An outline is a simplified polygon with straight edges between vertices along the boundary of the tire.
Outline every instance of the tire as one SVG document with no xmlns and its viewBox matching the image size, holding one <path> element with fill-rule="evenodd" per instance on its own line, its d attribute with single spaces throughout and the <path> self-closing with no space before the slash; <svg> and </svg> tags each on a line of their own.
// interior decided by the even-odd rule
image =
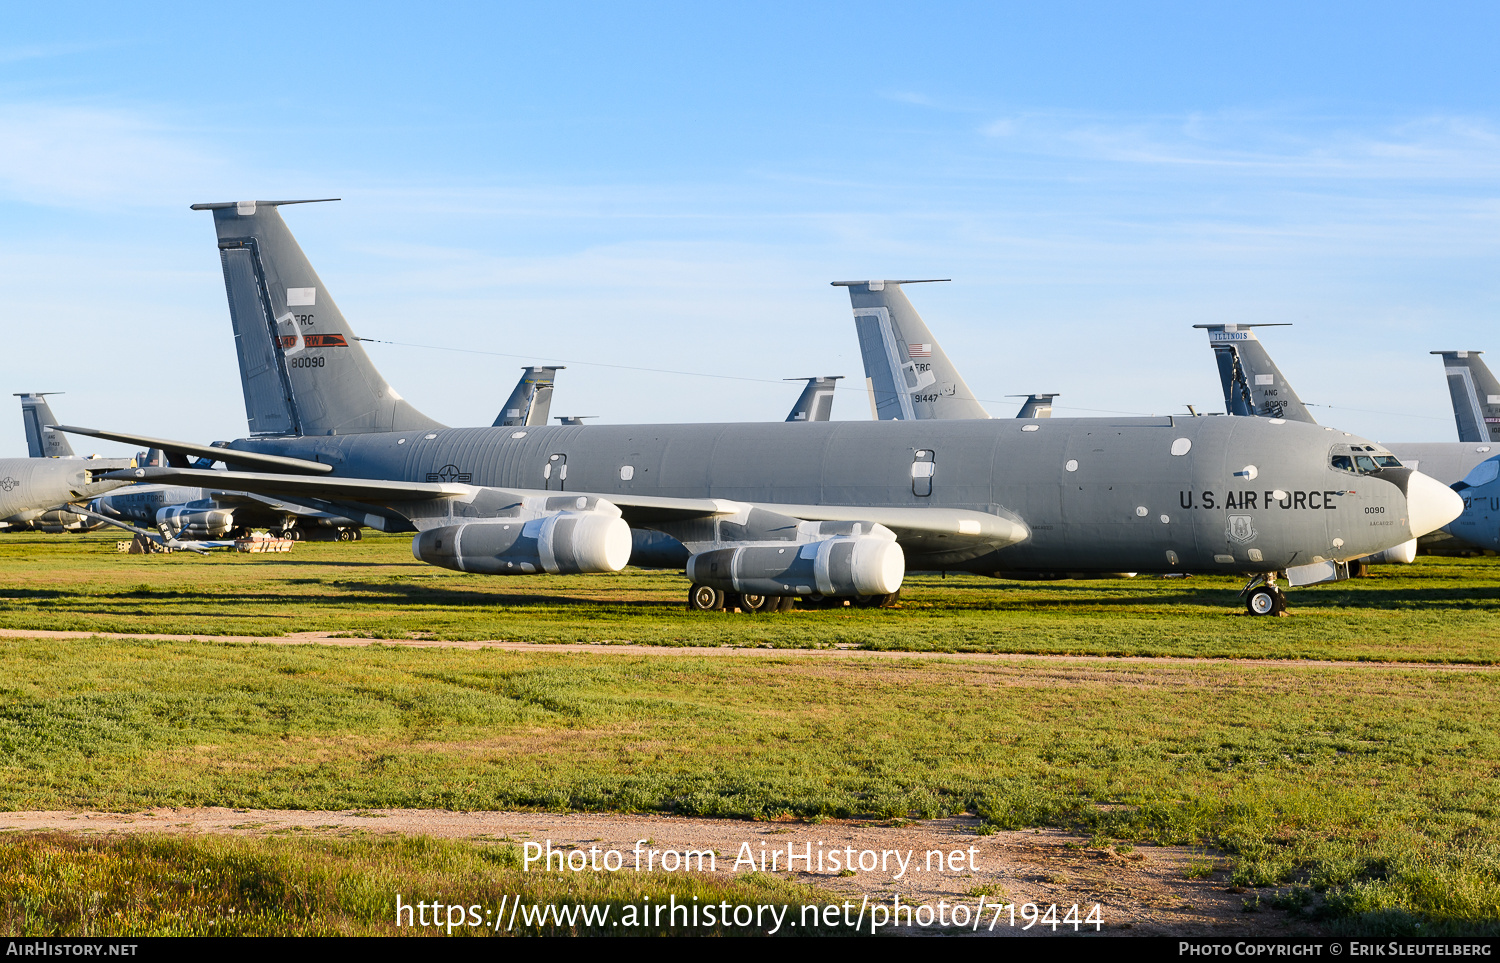
<svg viewBox="0 0 1500 963">
<path fill-rule="evenodd" d="M 722 591 L 707 585 L 698 584 L 693 586 L 690 591 L 687 604 L 687 608 L 691 611 L 723 611 L 725 597 Z"/>
<path fill-rule="evenodd" d="M 346 542 L 356 540 L 357 536 L 356 530 L 346 528 L 342 528 L 337 531 L 336 537 L 338 541 Z"/>
<path fill-rule="evenodd" d="M 796 605 L 796 598 L 793 596 L 781 596 L 776 598 L 777 604 L 773 611 L 781 613 L 786 613 L 795 611 Z"/>
<path fill-rule="evenodd" d="M 851 601 L 854 606 L 864 608 L 881 608 L 894 606 L 900 600 L 900 590 L 896 592 L 886 595 L 858 596 Z"/>
<path fill-rule="evenodd" d="M 1270 616 L 1277 615 L 1284 611 L 1286 607 L 1285 597 L 1279 592 L 1265 586 L 1261 586 L 1250 593 L 1246 601 L 1247 612 L 1254 616 Z"/>
<path fill-rule="evenodd" d="M 780 611 L 782 596 L 776 596 L 745 594 L 741 597 L 740 610 L 748 614 L 773 613 Z"/>
</svg>

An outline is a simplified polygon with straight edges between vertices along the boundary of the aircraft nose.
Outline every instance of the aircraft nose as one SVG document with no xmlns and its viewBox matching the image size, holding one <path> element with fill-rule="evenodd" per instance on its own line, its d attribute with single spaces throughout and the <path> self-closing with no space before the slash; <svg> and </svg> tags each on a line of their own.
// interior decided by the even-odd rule
<svg viewBox="0 0 1500 963">
<path fill-rule="evenodd" d="M 1464 507 L 1462 498 L 1455 492 L 1435 479 L 1420 472 L 1414 470 L 1407 480 L 1406 495 L 1408 510 L 1408 522 L 1412 537 L 1418 537 L 1437 530 L 1460 516 Z"/>
</svg>

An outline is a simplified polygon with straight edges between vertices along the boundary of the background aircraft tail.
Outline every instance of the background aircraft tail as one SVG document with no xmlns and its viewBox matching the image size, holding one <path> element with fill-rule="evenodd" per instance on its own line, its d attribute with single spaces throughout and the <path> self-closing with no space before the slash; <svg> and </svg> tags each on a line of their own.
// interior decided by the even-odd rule
<svg viewBox="0 0 1500 963">
<path fill-rule="evenodd" d="M 73 449 L 63 433 L 49 430 L 58 423 L 45 399 L 46 393 L 17 393 L 17 397 L 21 398 L 22 415 L 27 441 L 29 457 L 35 458 L 48 457 L 76 457 Z"/>
<path fill-rule="evenodd" d="M 808 382 L 785 420 L 789 422 L 826 421 L 830 419 L 832 403 L 837 380 L 842 380 L 842 376 L 822 376 L 788 380 L 804 380 Z"/>
<path fill-rule="evenodd" d="M 874 415 L 878 420 L 947 419 L 987 419 L 990 415 L 977 400 L 902 291 L 900 285 L 919 281 L 870 280 L 832 282 L 849 290 Z"/>
<path fill-rule="evenodd" d="M 518 427 L 547 425 L 556 374 L 564 366 L 530 366 L 523 369 L 523 374 L 492 425 L 496 427 Z"/>
<path fill-rule="evenodd" d="M 1033 418 L 1051 418 L 1053 408 L 1053 400 L 1059 393 L 1034 393 L 1020 397 L 1026 398 L 1016 417 L 1020 419 Z"/>
<path fill-rule="evenodd" d="M 1460 442 L 1488 442 L 1500 440 L 1500 384 L 1479 356 L 1481 351 L 1432 351 L 1432 355 L 1442 355 Z"/>
<path fill-rule="evenodd" d="M 1226 412 L 1231 415 L 1271 417 L 1316 424 L 1315 420 L 1274 363 L 1251 328 L 1282 325 L 1276 324 L 1200 324 L 1193 327 L 1206 329 L 1217 361 L 1225 398 Z"/>
<path fill-rule="evenodd" d="M 309 435 L 411 430 L 441 426 L 409 405 L 379 374 L 277 211 L 277 207 L 306 201 L 251 201 L 191 205 L 193 209 L 213 212 L 242 378 L 250 434 Z"/>
</svg>

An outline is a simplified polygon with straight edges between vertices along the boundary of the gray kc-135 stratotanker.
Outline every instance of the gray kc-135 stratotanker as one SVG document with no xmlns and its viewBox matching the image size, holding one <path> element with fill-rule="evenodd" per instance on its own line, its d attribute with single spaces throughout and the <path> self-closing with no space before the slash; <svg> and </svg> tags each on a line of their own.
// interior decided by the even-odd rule
<svg viewBox="0 0 1500 963">
<path fill-rule="evenodd" d="M 732 601 L 748 611 L 783 609 L 797 596 L 852 598 L 877 603 L 894 598 L 908 569 L 990 574 L 1101 571 L 1248 573 L 1261 581 L 1248 596 L 1249 611 L 1268 615 L 1285 607 L 1275 579 L 1282 572 L 1295 586 L 1344 576 L 1344 564 L 1440 526 L 1459 514 L 1459 497 L 1418 471 L 1396 467 L 1357 477 L 1333 468 L 1324 430 L 1279 419 L 1175 418 L 973 420 L 446 428 L 411 407 L 380 376 L 278 214 L 278 201 L 194 205 L 213 214 L 242 368 L 250 436 L 222 446 L 155 442 L 181 458 L 210 455 L 230 466 L 226 474 L 176 467 L 117 472 L 139 482 L 224 485 L 326 506 L 388 531 L 415 531 L 414 557 L 459 571 L 495 574 L 617 572 L 631 559 L 631 526 L 663 533 L 683 546 L 692 608 L 716 609 Z M 144 444 L 136 435 L 82 428 L 83 433 Z"/>
<path fill-rule="evenodd" d="M 78 527 L 50 527 L 46 517 L 55 515 L 61 520 L 63 516 L 79 516 L 68 508 L 70 504 L 122 487 L 122 480 L 103 478 L 106 474 L 134 466 L 132 459 L 78 458 L 0 458 L 0 529 L 59 531 L 85 530 L 94 526 L 79 519 Z"/>
<path fill-rule="evenodd" d="M 807 381 L 806 385 L 784 421 L 790 422 L 825 422 L 830 419 L 833 400 L 837 380 L 842 380 L 842 376 L 817 376 L 812 377 L 784 380 L 796 380 Z"/>
<path fill-rule="evenodd" d="M 877 420 L 986 419 L 991 417 L 977 399 L 900 287 L 904 284 L 929 283 L 948 279 L 931 279 L 926 281 L 876 280 L 832 282 L 849 290 L 873 414 Z M 1054 393 L 1011 396 L 1026 398 L 1016 418 L 1051 418 Z"/>
<path fill-rule="evenodd" d="M 26 392 L 14 394 L 21 399 L 23 425 L 27 442 L 29 456 L 33 458 L 78 458 L 64 434 L 54 430 L 58 423 L 46 399 L 47 394 L 58 394 L 58 392 Z"/>
<path fill-rule="evenodd" d="M 832 282 L 833 286 L 847 288 L 851 300 L 873 416 L 877 420 L 960 419 L 987 419 L 991 417 L 978 401 L 901 289 L 902 284 L 933 283 L 947 279 L 919 280 L 876 280 Z"/>
<path fill-rule="evenodd" d="M 1461 439 L 1467 432 L 1471 437 L 1459 442 L 1389 443 L 1386 447 L 1402 464 L 1419 469 L 1450 487 L 1468 479 L 1475 469 L 1500 451 L 1477 434 L 1485 423 L 1489 392 L 1495 381 L 1483 364 L 1476 359 L 1477 367 L 1459 363 L 1466 352 L 1432 352 L 1443 356 Z M 1252 328 L 1281 325 L 1235 324 L 1201 324 L 1194 327 L 1206 329 L 1218 363 L 1227 409 L 1231 414 L 1275 414 L 1286 419 L 1317 424 L 1260 343 Z M 1379 554 L 1375 561 L 1412 562 L 1418 550 L 1441 554 L 1462 553 L 1481 544 L 1471 544 L 1466 533 L 1474 530 L 1469 518 L 1463 518 L 1402 548 Z M 1353 444 L 1336 460 L 1342 469 L 1357 474 L 1369 470 L 1372 453 Z M 1464 396 L 1485 389 L 1486 403 Z M 1465 504 L 1474 504 L 1474 498 L 1466 494 Z M 1500 401 L 1500 389 L 1493 395 Z"/>
<path fill-rule="evenodd" d="M 564 366 L 528 366 L 491 427 L 517 427 L 548 425 L 551 401 L 557 371 L 564 370 Z"/>
<path fill-rule="evenodd" d="M 1482 351 L 1432 351 L 1442 357 L 1460 440 L 1487 449 L 1500 438 L 1500 385 L 1479 356 Z M 1463 500 L 1464 508 L 1462 515 L 1443 529 L 1460 545 L 1488 552 L 1500 552 L 1500 455 L 1493 455 L 1472 469 L 1463 479 L 1452 486 Z"/>
<path fill-rule="evenodd" d="M 26 430 L 27 459 L 0 459 L 0 531 L 31 531 L 56 532 L 91 531 L 102 524 L 69 503 L 120 487 L 115 481 L 97 481 L 96 475 L 133 465 L 130 459 L 84 459 L 76 455 L 64 434 L 53 430 L 57 424 L 45 399 L 50 392 L 18 392 L 16 397 L 21 399 L 21 422 Z"/>
<path fill-rule="evenodd" d="M 1481 351 L 1450 350 L 1430 352 L 1442 357 L 1460 443 L 1491 443 L 1500 441 L 1500 384 L 1479 356 Z"/>
<path fill-rule="evenodd" d="M 1193 327 L 1206 330 L 1217 360 L 1228 413 L 1279 417 L 1311 424 L 1318 424 L 1272 361 L 1251 328 L 1283 325 L 1241 324 L 1200 324 Z M 1387 443 L 1386 447 L 1406 465 L 1417 468 L 1447 485 L 1458 482 L 1492 453 L 1490 443 L 1447 442 Z M 1449 371 L 1450 388 L 1453 374 Z M 1445 355 L 1457 352 L 1438 352 Z"/>
<path fill-rule="evenodd" d="M 124 489 L 112 484 L 89 502 L 86 509 L 76 504 L 4 520 L 0 525 L 17 530 L 34 530 L 46 532 L 90 531 L 107 524 L 137 530 L 124 522 L 155 527 L 168 539 L 198 540 L 245 534 L 252 528 L 266 527 L 281 536 L 299 539 L 323 535 L 342 541 L 359 540 L 359 525 L 348 518 L 280 503 L 263 496 L 196 487 L 134 485 Z M 56 451 L 56 458 L 77 459 L 64 434 L 55 430 L 58 423 L 42 393 L 21 393 L 23 418 L 32 458 L 46 457 L 39 452 Z M 166 464 L 164 452 L 156 450 L 138 454 L 134 464 L 147 467 Z M 212 462 L 211 457 L 199 466 L 207 468 Z"/>
</svg>

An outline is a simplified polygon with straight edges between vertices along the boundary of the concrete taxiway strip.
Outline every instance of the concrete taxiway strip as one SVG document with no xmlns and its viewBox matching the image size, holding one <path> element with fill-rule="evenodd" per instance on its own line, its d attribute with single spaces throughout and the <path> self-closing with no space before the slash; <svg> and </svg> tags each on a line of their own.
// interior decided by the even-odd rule
<svg viewBox="0 0 1500 963">
<path fill-rule="evenodd" d="M 12 629 L 0 629 L 0 638 L 108 639 L 166 641 L 191 641 L 275 645 L 320 645 L 344 647 L 383 645 L 419 648 L 491 649 L 527 653 L 576 653 L 677 656 L 814 657 L 951 660 L 1004 662 L 1024 661 L 1138 663 L 1185 665 L 1215 665 L 1317 666 L 1380 669 L 1417 669 L 1455 671 L 1485 671 L 1497 668 L 1491 664 L 1275 659 L 1200 658 L 1160 656 L 1077 655 L 1033 653 L 978 653 L 923 651 L 868 650 L 844 645 L 820 649 L 716 646 L 680 646 L 597 643 L 534 643 L 502 640 L 472 641 L 346 637 L 329 632 L 304 632 L 275 636 L 225 636 Z"/>
</svg>

